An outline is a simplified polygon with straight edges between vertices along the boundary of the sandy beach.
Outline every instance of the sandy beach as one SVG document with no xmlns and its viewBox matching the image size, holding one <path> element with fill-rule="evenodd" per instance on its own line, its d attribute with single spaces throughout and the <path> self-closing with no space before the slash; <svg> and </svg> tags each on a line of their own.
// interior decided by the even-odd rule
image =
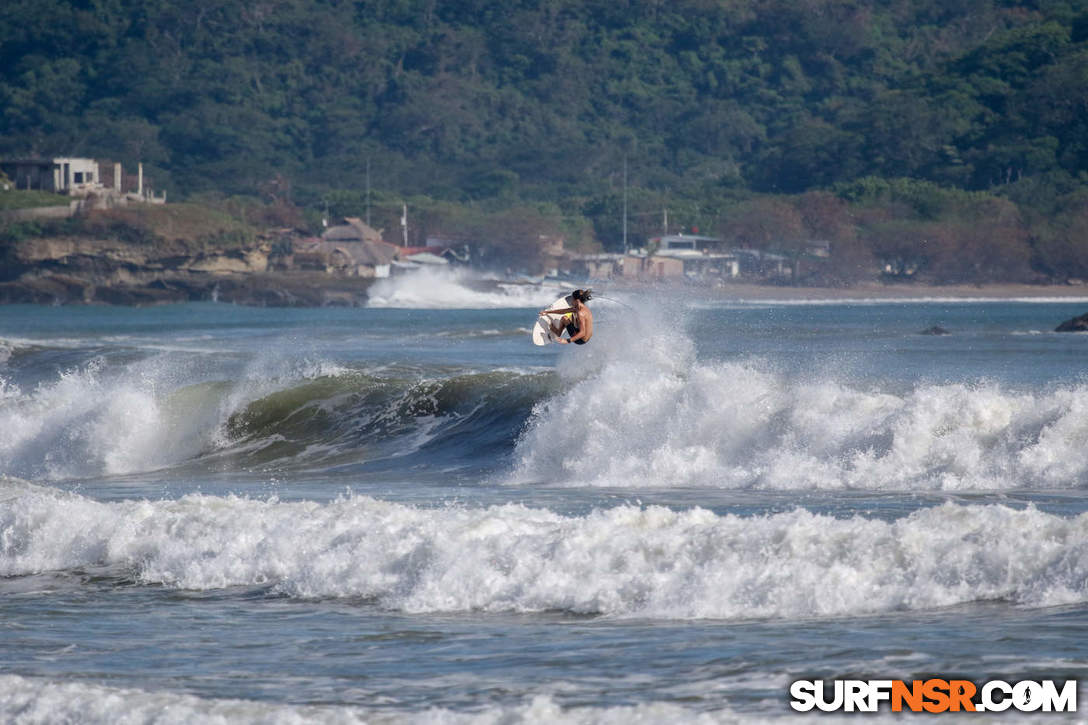
<svg viewBox="0 0 1088 725">
<path fill-rule="evenodd" d="M 1088 285 L 1040 285 L 1005 283 L 1001 284 L 967 285 L 883 284 L 879 283 L 861 284 L 849 287 L 802 287 L 776 286 L 736 283 L 722 286 L 713 290 L 714 296 L 744 300 L 859 300 L 872 299 L 876 300 L 967 299 L 998 299 L 1002 300 L 1021 299 L 1083 299 L 1088 303 Z"/>
</svg>

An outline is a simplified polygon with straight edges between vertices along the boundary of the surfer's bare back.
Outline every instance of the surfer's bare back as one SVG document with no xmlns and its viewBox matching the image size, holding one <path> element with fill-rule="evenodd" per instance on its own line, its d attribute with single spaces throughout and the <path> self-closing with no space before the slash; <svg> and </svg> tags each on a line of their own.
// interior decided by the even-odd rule
<svg viewBox="0 0 1088 725">
<path fill-rule="evenodd" d="M 592 297 L 592 290 L 587 288 L 574 290 L 570 296 L 573 300 L 573 307 L 563 309 L 543 310 L 540 315 L 547 315 L 563 314 L 558 324 L 549 321 L 549 327 L 557 342 L 564 344 L 572 343 L 581 345 L 589 341 L 593 333 L 593 317 L 592 313 L 586 304 Z M 568 332 L 569 339 L 565 339 L 561 336 L 564 331 Z"/>
</svg>

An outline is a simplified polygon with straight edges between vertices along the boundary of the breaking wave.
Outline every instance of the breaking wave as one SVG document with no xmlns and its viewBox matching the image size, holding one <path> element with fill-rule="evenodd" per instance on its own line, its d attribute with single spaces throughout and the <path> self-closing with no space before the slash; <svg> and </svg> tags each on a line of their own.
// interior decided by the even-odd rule
<svg viewBox="0 0 1088 725">
<path fill-rule="evenodd" d="M 1013 392 L 994 382 L 920 384 L 907 391 L 887 392 L 831 380 L 783 375 L 761 362 L 697 362 L 691 340 L 659 323 L 651 337 L 638 330 L 603 329 L 583 355 L 565 357 L 559 364 L 566 390 L 537 404 L 528 428 L 518 441 L 514 483 L 547 482 L 571 486 L 941 490 L 1034 488 L 1065 489 L 1088 486 L 1088 383 L 1081 381 L 1041 391 Z M 561 468 L 562 474 L 541 474 Z"/>
<path fill-rule="evenodd" d="M 555 611 L 664 620 L 778 618 L 871 614 L 997 601 L 1032 607 L 1088 602 L 1088 513 L 1068 519 L 1029 508 L 1020 510 L 1000 505 L 940 505 L 889 522 L 860 516 L 842 519 L 803 510 L 760 516 L 719 515 L 700 508 L 688 510 L 622 505 L 578 516 L 510 504 L 478 508 L 422 508 L 356 496 L 328 503 L 267 501 L 191 494 L 177 500 L 104 503 L 15 480 L 0 481 L 0 577 L 101 568 L 119 579 L 195 591 L 250 586 L 272 595 L 306 599 L 353 598 L 389 610 L 417 613 L 466 611 L 505 612 Z"/>
<path fill-rule="evenodd" d="M 544 307 L 572 288 L 548 285 L 509 283 L 475 277 L 464 270 L 444 268 L 436 269 L 425 268 L 410 273 L 379 280 L 368 291 L 368 306 L 376 308 L 443 309 L 487 309 Z"/>
<path fill-rule="evenodd" d="M 315 464 L 328 465 L 405 457 L 424 450 L 428 465 L 484 461 L 509 455 L 513 444 L 510 431 L 522 427 L 534 402 L 546 394 L 548 383 L 547 375 L 499 371 L 495 372 L 455 374 L 447 377 L 390 378 L 358 373 L 318 378 L 275 392 L 250 402 L 227 419 L 224 431 L 226 442 L 216 454 L 229 456 L 237 462 L 246 464 L 278 462 L 294 466 Z"/>
<path fill-rule="evenodd" d="M 0 376 L 0 473 L 41 481 L 136 473 L 189 465 L 247 469 L 318 470 L 357 465 L 474 470 L 514 485 L 545 484 L 571 487 L 931 490 L 1083 489 L 1088 481 L 1088 380 L 1015 391 L 995 382 L 921 383 L 891 387 L 776 371 L 768 362 L 698 360 L 693 342 L 676 322 L 613 309 L 589 346 L 558 352 L 556 371 L 498 369 L 485 372 L 455 368 L 353 368 L 323 361 L 258 359 L 220 379 L 202 369 L 205 358 L 162 353 L 137 361 L 89 359 L 24 389 Z"/>
<path fill-rule="evenodd" d="M 425 448 L 430 464 L 469 463 L 508 455 L 534 403 L 548 393 L 549 375 L 502 370 L 484 373 L 412 371 L 373 373 L 322 363 L 300 363 L 279 369 L 251 368 L 242 379 L 186 383 L 176 361 L 163 356 L 110 371 L 98 360 L 60 374 L 58 378 L 26 392 L 0 378 L 0 473 L 39 480 L 60 480 L 83 476 L 126 474 L 203 461 L 222 467 L 340 465 L 406 457 Z"/>
</svg>

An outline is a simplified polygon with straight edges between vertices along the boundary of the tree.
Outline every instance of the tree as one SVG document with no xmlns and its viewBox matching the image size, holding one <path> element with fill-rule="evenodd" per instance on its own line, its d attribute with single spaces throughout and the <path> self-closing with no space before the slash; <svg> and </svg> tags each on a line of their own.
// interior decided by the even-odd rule
<svg viewBox="0 0 1088 725">
<path fill-rule="evenodd" d="M 1032 247 L 1032 260 L 1035 267 L 1052 280 L 1063 281 L 1073 278 L 1088 279 L 1088 194 L 1079 191 L 1060 200 L 1058 213 L 1051 220 L 1037 228 Z"/>
<path fill-rule="evenodd" d="M 557 0 L 367 0 L 273 0 L 255 3 L 238 0 L 12 0 L 0 4 L 0 155 L 73 154 L 147 164 L 174 199 L 213 189 L 229 196 L 254 196 L 277 173 L 289 181 L 297 202 L 311 210 L 331 190 L 358 194 L 367 160 L 376 186 L 397 199 L 419 197 L 465 205 L 472 213 L 556 204 L 567 218 L 589 217 L 599 241 L 617 249 L 620 241 L 616 178 L 625 156 L 638 167 L 642 210 L 687 205 L 689 225 L 717 218 L 730 230 L 730 206 L 759 194 L 796 206 L 805 236 L 816 234 L 804 194 L 832 190 L 853 210 L 902 209 L 904 225 L 944 224 L 931 238 L 976 247 L 960 197 L 968 191 L 1006 198 L 1021 207 L 1008 248 L 1030 227 L 1036 264 L 1056 275 L 1073 261 L 1055 262 L 1077 215 L 1050 218 L 1057 199 L 1088 184 L 1088 12 L 1082 0 L 1045 3 L 1023 0 L 751 0 L 588 0 L 574 4 Z M 836 239 L 832 249 L 861 251 L 878 233 L 858 220 L 859 235 Z M 640 242 L 657 231 L 654 217 L 633 217 L 631 232 Z M 771 208 L 784 244 L 787 213 Z M 758 223 L 748 220 L 746 238 L 759 238 Z M 1021 275 L 1018 262 L 1001 268 Z"/>
<path fill-rule="evenodd" d="M 1003 199 L 991 199 L 974 205 L 958 218 L 952 218 L 946 222 L 933 224 L 935 242 L 929 250 L 929 272 L 937 282 L 963 282 L 1024 281 L 1030 277 L 1030 251 L 1027 234 L 1015 204 Z"/>
</svg>

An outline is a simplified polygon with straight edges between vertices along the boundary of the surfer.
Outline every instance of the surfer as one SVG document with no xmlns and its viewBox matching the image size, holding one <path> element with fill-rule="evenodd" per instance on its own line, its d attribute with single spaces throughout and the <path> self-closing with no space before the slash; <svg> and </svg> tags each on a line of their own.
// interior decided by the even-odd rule
<svg viewBox="0 0 1088 725">
<path fill-rule="evenodd" d="M 565 344 L 573 343 L 581 345 L 589 341 L 593 333 L 593 315 L 586 304 L 592 297 L 592 290 L 587 288 L 574 290 L 570 296 L 573 301 L 573 307 L 561 309 L 556 309 L 541 311 L 542 315 L 562 314 L 559 324 L 549 322 L 550 329 L 557 342 Z M 561 338 L 564 331 L 568 333 L 569 339 Z"/>
</svg>

